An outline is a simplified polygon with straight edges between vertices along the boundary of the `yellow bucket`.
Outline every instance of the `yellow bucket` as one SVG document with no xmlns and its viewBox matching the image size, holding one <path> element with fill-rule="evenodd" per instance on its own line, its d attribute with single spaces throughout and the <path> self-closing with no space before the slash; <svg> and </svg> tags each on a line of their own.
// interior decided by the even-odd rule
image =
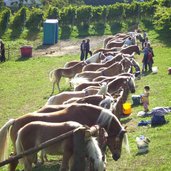
<svg viewBox="0 0 171 171">
<path fill-rule="evenodd" d="M 127 102 L 123 104 L 123 114 L 128 115 L 132 113 L 131 104 Z"/>
</svg>

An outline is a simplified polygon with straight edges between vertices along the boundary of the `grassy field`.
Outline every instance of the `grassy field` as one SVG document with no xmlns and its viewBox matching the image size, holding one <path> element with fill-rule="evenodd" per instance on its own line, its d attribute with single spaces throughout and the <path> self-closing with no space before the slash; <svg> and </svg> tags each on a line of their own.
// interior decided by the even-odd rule
<svg viewBox="0 0 171 171">
<path fill-rule="evenodd" d="M 53 69 L 64 65 L 68 61 L 79 59 L 79 55 L 77 54 L 74 56 L 52 57 L 40 57 L 11 61 L 11 60 L 4 63 L 0 63 L 0 128 L 4 125 L 9 118 L 15 118 L 29 112 L 33 112 L 43 106 L 49 97 L 51 91 L 52 85 L 49 81 L 48 76 L 49 72 Z M 138 127 L 137 125 L 140 120 L 150 120 L 150 118 L 139 118 L 137 115 L 138 111 L 144 110 L 142 106 L 133 107 L 133 113 L 128 117 L 120 121 L 128 126 L 128 134 L 131 152 L 130 156 L 123 147 L 123 149 L 121 158 L 117 162 L 113 161 L 109 152 L 108 151 L 107 164 L 107 171 L 112 171 L 116 170 L 125 171 L 167 171 L 171 170 L 170 160 L 171 148 L 171 139 L 170 141 L 171 133 L 171 118 L 170 114 L 166 115 L 167 122 L 169 123 L 159 127 L 153 128 L 149 126 L 145 127 Z M 149 36 L 153 46 L 155 55 L 154 60 L 154 66 L 158 66 L 159 70 L 157 74 L 149 74 L 136 81 L 136 94 L 142 94 L 144 85 L 148 85 L 151 87 L 150 96 L 150 109 L 159 106 L 171 106 L 171 91 L 170 87 L 171 83 L 171 75 L 168 75 L 167 69 L 171 66 L 171 48 L 169 48 L 169 43 L 166 43 L 155 31 L 149 31 Z M 136 155 L 137 150 L 135 138 L 141 135 L 145 135 L 151 140 L 149 148 L 149 153 L 142 155 Z M 56 162 L 53 162 L 40 169 L 33 169 L 37 171 L 42 171 L 44 170 L 49 171 L 58 170 L 59 165 L 55 166 Z M 68 90 L 69 86 L 65 79 L 62 79 L 61 85 L 62 91 Z M 142 54 L 140 56 L 136 56 L 137 61 L 139 61 L 141 66 Z M 1 167 L 0 171 L 6 171 L 8 167 Z M 131 102 L 131 93 L 127 101 Z M 58 92 L 56 89 L 55 91 L 56 95 Z M 12 147 L 8 150 L 11 151 Z"/>
</svg>

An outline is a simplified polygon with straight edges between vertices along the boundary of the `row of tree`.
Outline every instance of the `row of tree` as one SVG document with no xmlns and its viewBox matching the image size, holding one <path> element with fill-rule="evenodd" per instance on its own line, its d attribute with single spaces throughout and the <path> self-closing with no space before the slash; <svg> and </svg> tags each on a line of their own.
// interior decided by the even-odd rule
<svg viewBox="0 0 171 171">
<path fill-rule="evenodd" d="M 13 31 L 17 32 L 21 32 L 25 26 L 28 30 L 39 29 L 42 25 L 44 20 L 48 18 L 53 19 L 59 19 L 59 23 L 60 27 L 69 27 L 76 26 L 79 28 L 83 27 L 88 29 L 89 25 L 96 24 L 103 24 L 107 23 L 111 25 L 111 24 L 116 23 L 120 23 L 123 21 L 138 23 L 142 19 L 146 19 L 154 23 L 155 27 L 159 29 L 171 29 L 171 8 L 168 6 L 164 6 L 170 4 L 161 2 L 152 1 L 150 2 L 145 2 L 123 3 L 117 3 L 112 5 L 104 6 L 89 6 L 85 5 L 77 7 L 78 6 L 69 6 L 62 8 L 51 6 L 47 8 L 33 8 L 29 11 L 27 7 L 21 7 L 18 11 L 13 13 L 9 8 L 2 8 L 0 11 L 0 35 L 1 37 L 9 26 Z"/>
</svg>

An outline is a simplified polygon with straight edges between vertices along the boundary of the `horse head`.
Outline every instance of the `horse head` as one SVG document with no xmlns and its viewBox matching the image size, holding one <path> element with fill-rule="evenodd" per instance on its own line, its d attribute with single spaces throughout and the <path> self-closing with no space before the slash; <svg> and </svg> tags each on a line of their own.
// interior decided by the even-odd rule
<svg viewBox="0 0 171 171">
<path fill-rule="evenodd" d="M 116 128 L 113 128 L 117 126 L 114 126 L 112 123 L 111 129 L 110 127 L 111 131 L 112 132 L 108 133 L 107 144 L 109 148 L 112 153 L 112 156 L 115 161 L 117 161 L 120 157 L 121 155 L 122 143 L 125 138 L 126 131 L 125 128 L 124 128 L 121 126 L 119 126 L 119 130 L 118 128 L 116 132 Z M 114 129 L 115 129 L 115 132 L 111 130 Z"/>
<path fill-rule="evenodd" d="M 108 134 L 107 141 L 107 145 L 109 148 L 112 154 L 113 159 L 116 161 L 120 158 L 121 154 L 122 145 L 123 139 L 127 139 L 127 136 L 125 136 L 126 131 L 123 127 L 118 119 L 115 115 L 113 115 L 111 111 L 106 109 L 103 109 L 97 121 L 98 124 L 102 127 L 104 127 Z M 128 147 L 128 140 L 125 141 L 126 144 L 127 142 L 126 146 Z"/>
<path fill-rule="evenodd" d="M 127 79 L 128 86 L 131 93 L 135 93 L 135 83 L 134 78 L 130 77 Z"/>
</svg>

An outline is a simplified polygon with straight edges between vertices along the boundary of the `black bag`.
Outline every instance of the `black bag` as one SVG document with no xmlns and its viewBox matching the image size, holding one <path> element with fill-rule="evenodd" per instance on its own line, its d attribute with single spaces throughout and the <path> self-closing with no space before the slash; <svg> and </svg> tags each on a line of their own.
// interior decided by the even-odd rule
<svg viewBox="0 0 171 171">
<path fill-rule="evenodd" d="M 163 115 L 153 114 L 152 118 L 151 119 L 151 126 L 155 126 L 162 125 L 166 123 L 165 116 Z"/>
</svg>

